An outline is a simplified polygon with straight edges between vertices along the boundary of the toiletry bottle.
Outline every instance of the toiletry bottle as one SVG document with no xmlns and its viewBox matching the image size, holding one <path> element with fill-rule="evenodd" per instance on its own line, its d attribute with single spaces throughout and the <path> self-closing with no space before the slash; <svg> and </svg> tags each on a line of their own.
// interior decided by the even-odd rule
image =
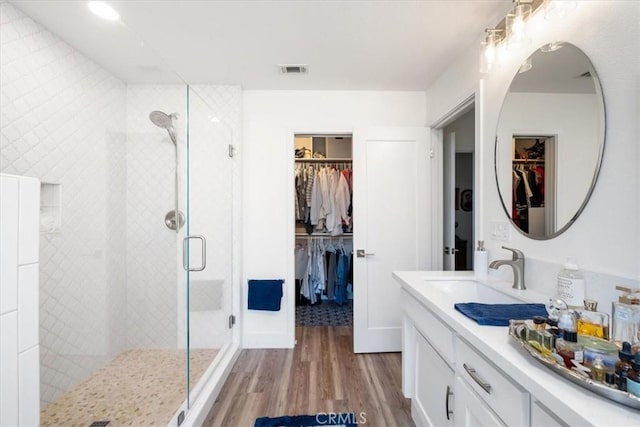
<svg viewBox="0 0 640 427">
<path fill-rule="evenodd" d="M 474 271 L 476 275 L 480 278 L 486 278 L 488 270 L 488 253 L 485 248 L 483 240 L 478 240 L 478 245 L 476 250 L 474 254 Z"/>
<path fill-rule="evenodd" d="M 604 366 L 602 358 L 599 356 L 597 356 L 594 361 L 591 367 L 593 380 L 599 382 L 604 382 L 605 380 L 605 366 Z"/>
<path fill-rule="evenodd" d="M 573 366 L 572 359 L 579 363 L 583 363 L 583 353 L 582 346 L 577 343 L 577 333 L 574 331 L 563 330 L 563 338 L 556 340 L 556 349 L 558 354 L 563 358 L 565 366 L 570 370 Z"/>
<path fill-rule="evenodd" d="M 558 319 L 558 323 L 557 324 L 558 328 L 564 331 L 565 330 L 576 332 L 577 330 L 576 328 L 577 316 L 574 310 L 568 309 L 566 310 L 562 310 Z"/>
<path fill-rule="evenodd" d="M 640 353 L 636 353 L 631 363 L 632 367 L 632 370 L 628 372 L 627 381 L 627 391 L 631 394 L 635 396 L 640 397 Z"/>
<path fill-rule="evenodd" d="M 626 381 L 628 374 L 633 368 L 630 362 L 634 359 L 631 353 L 631 346 L 629 342 L 624 342 L 622 348 L 619 352 L 619 356 L 620 360 L 615 364 L 615 380 L 617 388 L 623 391 L 627 391 L 627 383 Z"/>
<path fill-rule="evenodd" d="M 558 273 L 557 282 L 557 297 L 563 300 L 571 307 L 582 307 L 585 296 L 585 284 L 584 277 L 574 260 L 573 257 L 568 257 L 565 266 L 565 268 Z"/>
<path fill-rule="evenodd" d="M 576 326 L 578 334 L 592 336 L 608 340 L 609 338 L 609 315 L 606 313 L 596 311 L 598 302 L 594 300 L 586 299 L 584 301 L 584 308 L 576 310 L 577 317 Z"/>
<path fill-rule="evenodd" d="M 619 297 L 618 302 L 613 302 L 612 317 L 612 331 L 611 338 L 616 344 L 620 346 L 626 341 L 633 344 L 640 340 L 638 334 L 640 331 L 640 298 L 638 298 L 638 289 L 633 289 L 617 286 L 616 289 L 623 292 Z"/>
<path fill-rule="evenodd" d="M 528 342 L 534 341 L 538 343 L 550 353 L 555 350 L 555 337 L 553 334 L 546 330 L 546 318 L 541 316 L 534 316 L 533 319 L 527 319 L 525 322 L 526 328 L 526 338 Z"/>
</svg>

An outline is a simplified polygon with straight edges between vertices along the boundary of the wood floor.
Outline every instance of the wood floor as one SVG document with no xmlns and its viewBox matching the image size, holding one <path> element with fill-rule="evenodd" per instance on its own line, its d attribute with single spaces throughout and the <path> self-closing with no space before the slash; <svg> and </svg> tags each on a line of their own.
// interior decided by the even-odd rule
<svg viewBox="0 0 640 427">
<path fill-rule="evenodd" d="M 414 426 L 410 413 L 410 400 L 403 397 L 401 390 L 401 353 L 363 354 L 352 354 L 352 326 L 324 326 L 320 327 L 296 327 L 297 345 L 295 349 L 259 350 L 243 350 L 203 426 L 253 426 L 256 418 L 264 416 L 311 415 L 322 412 L 355 412 L 360 424 L 371 426 Z"/>
</svg>

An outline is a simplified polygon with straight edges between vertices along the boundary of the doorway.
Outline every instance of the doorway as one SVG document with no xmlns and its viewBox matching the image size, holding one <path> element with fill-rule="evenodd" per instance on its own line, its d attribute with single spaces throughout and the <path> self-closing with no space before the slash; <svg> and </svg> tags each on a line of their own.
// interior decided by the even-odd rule
<svg viewBox="0 0 640 427">
<path fill-rule="evenodd" d="M 294 182 L 295 192 L 295 252 L 296 308 L 295 327 L 340 326 L 353 326 L 353 246 L 352 242 L 353 230 L 352 214 L 353 210 L 352 135 L 295 134 Z"/>
<path fill-rule="evenodd" d="M 443 173 L 443 198 L 442 212 L 443 218 L 443 254 L 442 263 L 444 271 L 464 271 L 473 270 L 475 204 L 474 200 L 475 178 L 475 109 L 472 100 L 466 107 L 454 113 L 452 117 L 440 126 L 442 131 Z"/>
</svg>

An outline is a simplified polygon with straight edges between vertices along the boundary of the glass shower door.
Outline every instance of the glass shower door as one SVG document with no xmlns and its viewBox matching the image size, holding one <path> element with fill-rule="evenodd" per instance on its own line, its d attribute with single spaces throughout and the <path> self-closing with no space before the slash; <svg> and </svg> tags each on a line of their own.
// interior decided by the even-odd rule
<svg viewBox="0 0 640 427">
<path fill-rule="evenodd" d="M 214 361 L 231 341 L 230 317 L 232 302 L 233 247 L 233 208 L 234 164 L 230 149 L 234 137 L 233 124 L 228 122 L 227 117 L 236 117 L 226 111 L 231 109 L 235 112 L 234 97 L 225 97 L 226 89 L 218 86 L 203 85 L 199 86 L 187 86 L 187 140 L 184 165 L 186 178 L 185 195 L 186 222 L 181 240 L 185 278 L 184 296 L 185 342 L 188 356 L 187 365 L 187 402 L 190 407 L 197 398 L 202 387 L 215 366 Z"/>
</svg>

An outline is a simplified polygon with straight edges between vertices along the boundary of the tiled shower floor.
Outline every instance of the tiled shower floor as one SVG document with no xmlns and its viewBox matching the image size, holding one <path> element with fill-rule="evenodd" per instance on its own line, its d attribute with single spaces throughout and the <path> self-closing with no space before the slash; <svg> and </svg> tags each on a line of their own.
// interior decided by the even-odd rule
<svg viewBox="0 0 640 427">
<path fill-rule="evenodd" d="M 161 349 L 159 350 L 130 350 L 122 353 L 87 379 L 66 393 L 41 411 L 41 426 L 76 426 L 87 427 L 95 421 L 110 421 L 107 427 L 126 426 L 148 426 L 153 425 L 166 426 L 185 398 L 186 380 L 185 370 L 186 354 L 185 350 Z M 191 376 L 190 385 L 192 389 L 217 354 L 217 350 L 197 349 L 191 351 Z"/>
</svg>

